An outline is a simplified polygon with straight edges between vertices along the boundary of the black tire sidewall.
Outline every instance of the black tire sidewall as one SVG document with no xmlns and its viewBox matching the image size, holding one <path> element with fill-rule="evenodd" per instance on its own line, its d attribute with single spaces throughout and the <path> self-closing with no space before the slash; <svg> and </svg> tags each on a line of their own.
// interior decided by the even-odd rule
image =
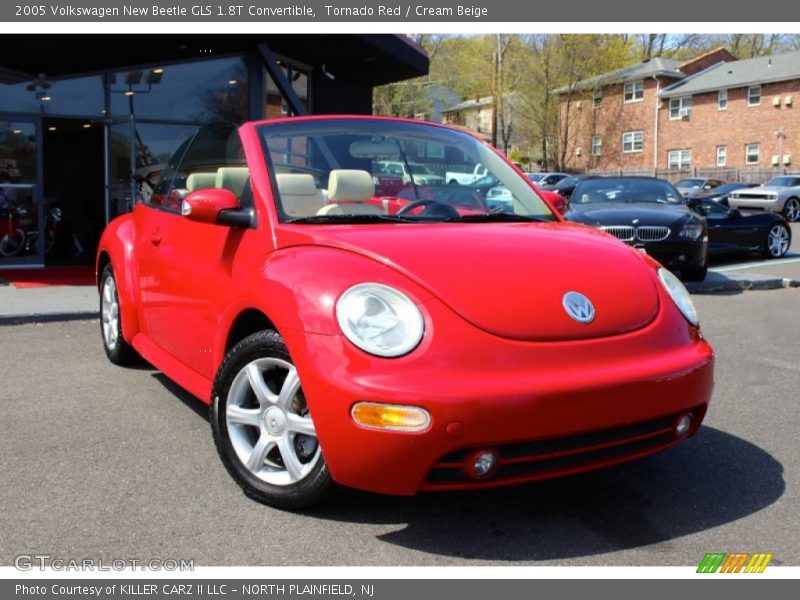
<svg viewBox="0 0 800 600">
<path fill-rule="evenodd" d="M 215 443 L 221 459 L 226 468 L 236 482 L 248 496 L 258 501 L 277 508 L 293 510 L 306 508 L 323 500 L 332 491 L 333 483 L 322 454 L 312 471 L 301 481 L 285 486 L 272 485 L 258 478 L 241 462 L 234 449 L 230 440 L 225 416 L 229 390 L 237 374 L 248 364 L 254 360 L 267 357 L 277 358 L 293 364 L 287 349 L 279 335 L 273 331 L 266 330 L 248 336 L 234 346 L 227 354 L 220 367 L 213 386 L 210 410 L 210 422 Z"/>
</svg>

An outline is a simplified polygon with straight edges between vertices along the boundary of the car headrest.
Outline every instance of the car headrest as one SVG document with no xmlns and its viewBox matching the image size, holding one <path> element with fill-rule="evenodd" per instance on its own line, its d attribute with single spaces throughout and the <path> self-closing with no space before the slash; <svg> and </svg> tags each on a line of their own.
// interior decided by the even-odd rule
<svg viewBox="0 0 800 600">
<path fill-rule="evenodd" d="M 313 176 L 309 174 L 284 173 L 275 175 L 282 208 L 287 215 L 292 217 L 313 216 L 323 205 L 323 197 L 321 191 L 317 189 Z"/>
<path fill-rule="evenodd" d="M 372 176 L 369 172 L 362 170 L 340 169 L 331 171 L 329 176 L 328 191 L 328 197 L 330 202 L 362 202 L 373 197 L 375 193 L 375 188 Z"/>
<path fill-rule="evenodd" d="M 214 188 L 216 185 L 217 172 L 197 172 L 189 175 L 186 181 L 186 189 L 191 192 L 201 189 Z"/>
<path fill-rule="evenodd" d="M 215 187 L 220 188 L 227 189 L 234 193 L 239 198 L 241 198 L 242 193 L 249 178 L 249 169 L 246 167 L 222 167 L 217 170 L 215 183 Z"/>
</svg>

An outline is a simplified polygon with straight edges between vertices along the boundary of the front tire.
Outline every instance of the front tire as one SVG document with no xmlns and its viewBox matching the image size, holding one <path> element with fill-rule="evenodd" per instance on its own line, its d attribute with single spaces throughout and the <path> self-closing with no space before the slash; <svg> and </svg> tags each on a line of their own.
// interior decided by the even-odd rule
<svg viewBox="0 0 800 600">
<path fill-rule="evenodd" d="M 796 222 L 800 221 L 800 199 L 793 197 L 788 199 L 784 205 L 783 211 L 783 216 L 790 222 Z"/>
<path fill-rule="evenodd" d="M 789 228 L 782 223 L 774 223 L 768 230 L 764 244 L 763 255 L 768 258 L 781 258 L 786 254 L 791 244 L 791 232 Z"/>
<path fill-rule="evenodd" d="M 249 497 L 277 508 L 295 510 L 306 508 L 327 498 L 334 488 L 316 433 L 297 372 L 281 338 L 276 332 L 266 330 L 249 336 L 238 343 L 228 352 L 218 372 L 213 388 L 210 420 L 214 439 L 221 460 L 232 477 Z"/>
<path fill-rule="evenodd" d="M 122 324 L 119 299 L 116 281 L 112 266 L 108 263 L 101 274 L 100 297 L 100 323 L 104 349 L 109 360 L 114 364 L 123 366 L 135 363 L 138 359 L 137 353 L 124 339 L 122 335 Z"/>
</svg>

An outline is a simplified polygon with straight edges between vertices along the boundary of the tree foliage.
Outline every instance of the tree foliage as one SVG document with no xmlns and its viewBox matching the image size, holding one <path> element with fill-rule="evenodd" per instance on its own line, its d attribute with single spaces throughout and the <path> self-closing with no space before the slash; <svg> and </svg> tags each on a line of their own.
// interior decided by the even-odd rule
<svg viewBox="0 0 800 600">
<path fill-rule="evenodd" d="M 774 34 L 546 34 L 524 35 L 420 35 L 416 40 L 430 55 L 430 71 L 427 76 L 376 88 L 374 95 L 374 113 L 410 117 L 420 114 L 431 114 L 433 100 L 429 91 L 434 86 L 445 88 L 465 99 L 492 96 L 499 98 L 497 114 L 497 147 L 508 149 L 513 141 L 518 155 L 522 147 L 530 160 L 540 162 L 543 168 L 560 168 L 564 162 L 564 153 L 570 133 L 570 124 L 558 121 L 559 104 L 564 96 L 555 94 L 558 89 L 574 89 L 579 81 L 637 62 L 658 57 L 684 60 L 718 47 L 725 47 L 739 59 L 800 50 L 800 35 Z"/>
</svg>

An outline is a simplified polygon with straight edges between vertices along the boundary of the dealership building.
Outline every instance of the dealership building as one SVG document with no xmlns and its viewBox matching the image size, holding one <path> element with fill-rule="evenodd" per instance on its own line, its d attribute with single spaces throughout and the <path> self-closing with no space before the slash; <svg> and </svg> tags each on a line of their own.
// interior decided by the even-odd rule
<svg viewBox="0 0 800 600">
<path fill-rule="evenodd" d="M 373 87 L 428 73 L 428 56 L 405 35 L 180 35 L 7 35 L 0 36 L 0 267 L 90 264 L 101 232 L 107 221 L 133 208 L 139 186 L 158 174 L 159 167 L 200 125 L 221 120 L 234 122 L 302 114 L 370 114 Z"/>
</svg>

